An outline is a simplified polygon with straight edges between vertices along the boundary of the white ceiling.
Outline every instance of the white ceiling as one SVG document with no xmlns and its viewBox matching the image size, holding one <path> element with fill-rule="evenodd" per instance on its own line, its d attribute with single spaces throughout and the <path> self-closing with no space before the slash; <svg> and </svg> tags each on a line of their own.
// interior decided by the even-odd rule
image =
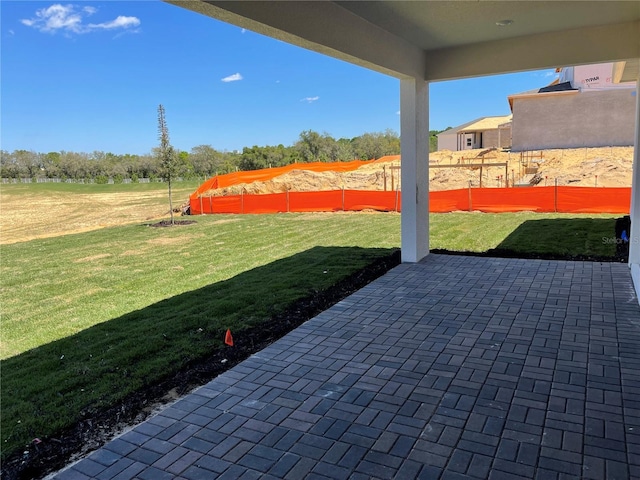
<svg viewBox="0 0 640 480">
<path fill-rule="evenodd" d="M 411 76 L 433 81 L 537 69 L 640 58 L 640 1 L 465 1 L 331 1 L 327 0 L 295 1 L 166 0 L 173 4 L 316 51 L 401 78 Z M 496 22 L 509 19 L 514 22 L 508 26 L 497 26 Z"/>
<path fill-rule="evenodd" d="M 340 6 L 427 51 L 492 41 L 595 26 L 625 23 L 640 19 L 640 1 L 593 1 L 589 2 L 567 1 L 379 1 L 337 1 Z M 507 19 L 514 21 L 509 27 L 499 27 L 496 22 Z"/>
</svg>

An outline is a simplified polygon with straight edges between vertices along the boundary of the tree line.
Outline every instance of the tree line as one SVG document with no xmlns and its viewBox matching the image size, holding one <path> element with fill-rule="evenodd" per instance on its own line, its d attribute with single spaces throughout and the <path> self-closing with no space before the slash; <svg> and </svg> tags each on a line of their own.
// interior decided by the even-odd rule
<svg viewBox="0 0 640 480">
<path fill-rule="evenodd" d="M 193 147 L 190 151 L 174 150 L 177 175 L 184 178 L 205 178 L 218 174 L 283 166 L 293 163 L 326 162 L 377 159 L 386 155 L 400 154 L 400 136 L 391 129 L 383 132 L 367 133 L 350 139 L 344 138 L 335 139 L 330 134 L 307 130 L 300 133 L 298 140 L 292 145 L 260 146 L 244 147 L 242 152 L 219 151 L 210 145 L 200 145 Z M 91 179 L 99 183 L 106 183 L 110 178 L 117 182 L 128 178 L 134 182 L 141 178 L 159 179 L 164 178 L 160 151 L 155 147 L 150 153 L 142 155 L 124 154 L 96 151 L 90 153 L 62 151 L 58 152 L 40 153 L 28 150 L 0 151 L 0 178 L 32 178 Z M 435 135 L 439 132 L 431 131 L 431 151 L 435 150 Z"/>
</svg>

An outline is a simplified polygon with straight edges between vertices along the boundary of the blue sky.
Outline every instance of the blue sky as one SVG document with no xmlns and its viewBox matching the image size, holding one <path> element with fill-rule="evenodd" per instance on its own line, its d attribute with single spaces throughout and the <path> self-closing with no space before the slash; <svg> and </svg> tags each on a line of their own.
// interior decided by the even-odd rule
<svg viewBox="0 0 640 480">
<path fill-rule="evenodd" d="M 146 154 L 157 144 L 157 106 L 163 103 L 172 144 L 187 152 L 196 145 L 210 145 L 219 150 L 241 150 L 243 146 L 293 144 L 302 130 L 316 130 L 340 138 L 391 129 L 399 133 L 399 80 L 309 51 L 158 1 L 52 2 L 0 1 L 1 29 L 1 127 L 0 147 L 5 150 L 65 151 Z M 549 70 L 430 84 L 430 129 L 444 129 L 484 116 L 509 114 L 507 95 L 547 85 L 555 76 L 553 70 Z"/>
</svg>

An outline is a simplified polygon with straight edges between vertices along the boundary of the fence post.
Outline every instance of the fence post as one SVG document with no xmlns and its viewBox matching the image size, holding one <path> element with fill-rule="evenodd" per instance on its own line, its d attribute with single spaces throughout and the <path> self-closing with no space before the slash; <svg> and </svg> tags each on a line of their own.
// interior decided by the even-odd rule
<svg viewBox="0 0 640 480">
<path fill-rule="evenodd" d="M 287 187 L 286 192 L 286 203 L 287 213 L 291 212 L 290 211 L 289 191 Z"/>
<path fill-rule="evenodd" d="M 470 213 L 472 210 L 472 200 L 471 185 L 471 181 L 469 181 L 468 192 L 468 202 L 469 207 L 468 209 Z"/>
<path fill-rule="evenodd" d="M 209 196 L 210 209 L 210 213 L 212 214 L 214 213 L 213 208 L 213 201 L 212 203 L 213 196 Z"/>
<path fill-rule="evenodd" d="M 555 178 L 554 197 L 554 211 L 556 214 L 558 210 L 557 205 L 557 195 L 558 183 L 557 178 Z"/>
<path fill-rule="evenodd" d="M 342 210 L 344 213 L 345 209 L 345 190 L 344 185 L 343 183 L 342 192 Z"/>
<path fill-rule="evenodd" d="M 241 214 L 244 214 L 244 187 L 242 187 L 241 192 Z"/>
<path fill-rule="evenodd" d="M 386 193 L 387 189 L 387 184 L 386 169 L 386 165 L 383 165 L 383 174 L 384 190 Z"/>
<path fill-rule="evenodd" d="M 199 197 L 200 203 L 200 210 L 202 216 L 204 214 L 203 207 L 203 203 L 202 196 Z"/>
<path fill-rule="evenodd" d="M 395 202 L 394 210 L 397 212 L 398 212 L 399 194 L 399 189 L 396 189 Z"/>
</svg>

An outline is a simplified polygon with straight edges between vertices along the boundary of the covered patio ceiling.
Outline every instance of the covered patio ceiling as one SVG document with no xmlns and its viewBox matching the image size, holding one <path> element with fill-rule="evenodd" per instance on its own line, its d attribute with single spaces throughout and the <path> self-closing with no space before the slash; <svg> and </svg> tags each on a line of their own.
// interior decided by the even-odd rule
<svg viewBox="0 0 640 480">
<path fill-rule="evenodd" d="M 582 64 L 640 58 L 640 1 L 433 1 L 253 1 L 169 0 L 169 2 L 214 18 L 400 78 L 410 77 L 433 81 Z M 637 77 L 638 61 L 630 63 L 624 78 Z"/>
</svg>

